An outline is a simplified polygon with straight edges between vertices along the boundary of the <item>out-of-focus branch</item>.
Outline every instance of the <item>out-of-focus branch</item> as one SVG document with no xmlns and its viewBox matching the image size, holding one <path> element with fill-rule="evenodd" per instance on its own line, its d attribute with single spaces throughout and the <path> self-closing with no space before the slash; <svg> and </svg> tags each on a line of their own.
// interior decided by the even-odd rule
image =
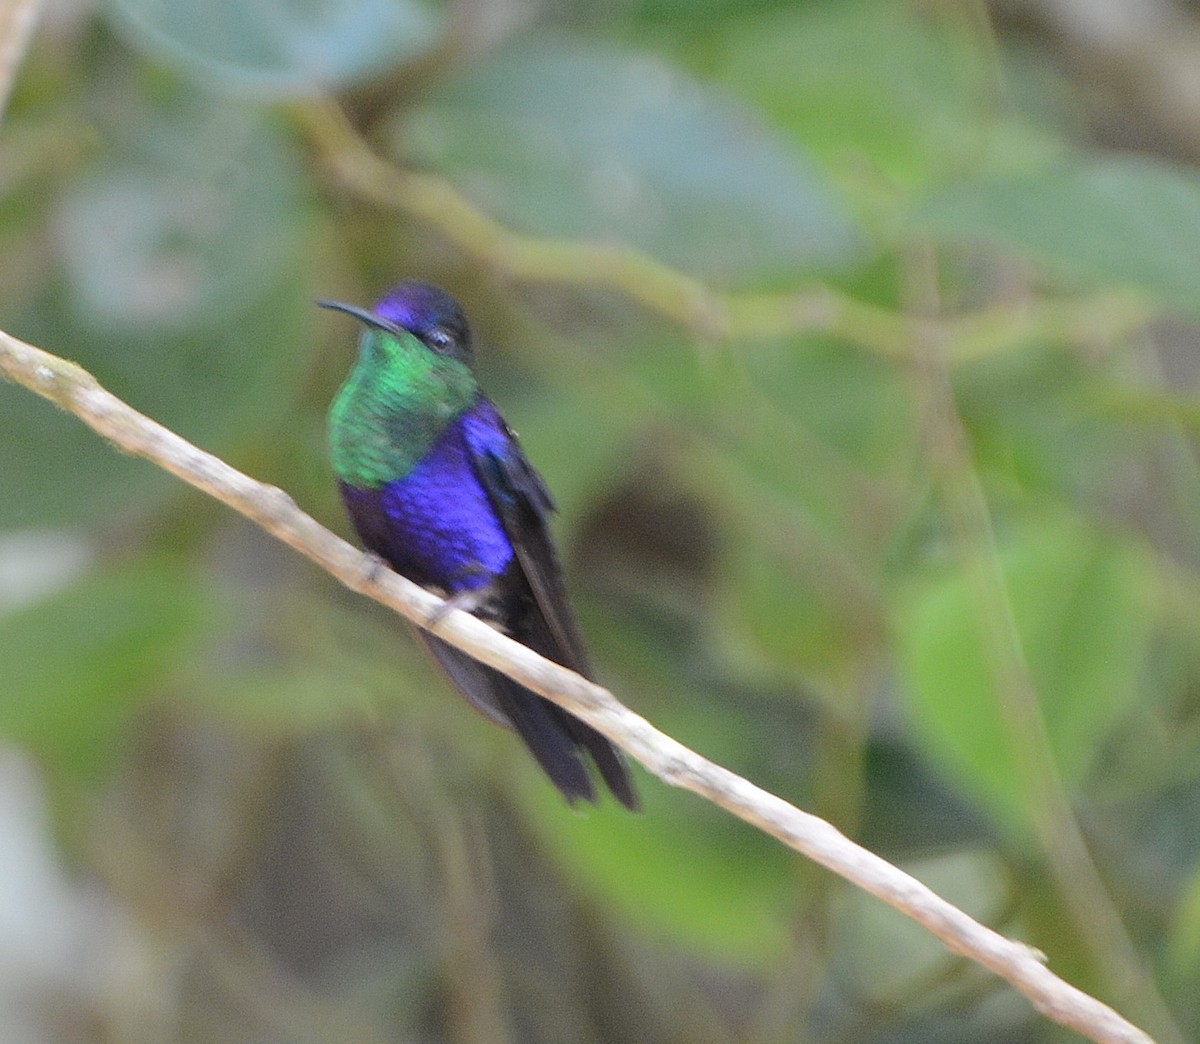
<svg viewBox="0 0 1200 1044">
<path fill-rule="evenodd" d="M 688 749 L 618 702 L 609 692 L 515 642 L 464 611 L 446 611 L 443 600 L 384 568 L 304 514 L 282 490 L 255 481 L 140 413 L 103 388 L 92 375 L 75 364 L 0 332 L 0 374 L 70 411 L 125 452 L 143 457 L 238 511 L 316 563 L 349 588 L 379 601 L 424 628 L 437 618 L 436 632 L 445 640 L 571 711 L 610 738 L 666 783 L 690 790 L 765 832 L 918 922 L 952 950 L 979 963 L 1011 983 L 1048 1017 L 1096 1041 L 1148 1044 L 1150 1038 L 1107 1006 L 1052 974 L 1037 951 L 983 926 L 900 869 L 849 840 L 828 823 L 793 806 Z"/>
<path fill-rule="evenodd" d="M 404 169 L 374 153 L 333 101 L 297 106 L 293 115 L 315 146 L 321 160 L 337 184 L 362 199 L 430 225 L 474 259 L 513 278 L 534 283 L 613 289 L 705 340 L 748 339 L 823 333 L 890 358 L 911 359 L 921 334 L 908 314 L 875 306 L 819 282 L 779 293 L 722 293 L 628 245 L 531 236 L 511 230 L 477 207 L 445 178 Z M 957 362 L 1039 340 L 1091 346 L 1099 342 L 1116 342 L 1146 325 L 1156 313 L 1145 300 L 1129 292 L 1109 292 L 1070 299 L 1024 301 L 939 320 Z"/>
</svg>

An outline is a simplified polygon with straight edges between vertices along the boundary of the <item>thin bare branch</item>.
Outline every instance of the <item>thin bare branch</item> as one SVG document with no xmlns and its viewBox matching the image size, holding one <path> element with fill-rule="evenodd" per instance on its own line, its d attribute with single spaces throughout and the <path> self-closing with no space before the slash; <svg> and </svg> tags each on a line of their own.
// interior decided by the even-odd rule
<svg viewBox="0 0 1200 1044">
<path fill-rule="evenodd" d="M 452 611 L 439 618 L 437 633 L 451 643 L 571 711 L 609 737 L 665 783 L 692 791 L 772 836 L 921 924 L 952 950 L 988 968 L 1020 990 L 1042 1014 L 1098 1042 L 1148 1043 L 1150 1038 L 1103 1003 L 1053 975 L 1038 952 L 981 925 L 908 874 L 846 838 L 834 826 L 791 805 L 676 742 L 623 705 L 602 688 L 544 658 L 462 611 Z M 125 452 L 144 457 L 238 511 L 316 563 L 349 588 L 382 603 L 423 628 L 443 606 L 443 600 L 383 568 L 303 512 L 280 489 L 257 482 L 140 413 L 103 388 L 92 375 L 75 364 L 0 332 L 0 374 L 70 411 Z"/>
</svg>

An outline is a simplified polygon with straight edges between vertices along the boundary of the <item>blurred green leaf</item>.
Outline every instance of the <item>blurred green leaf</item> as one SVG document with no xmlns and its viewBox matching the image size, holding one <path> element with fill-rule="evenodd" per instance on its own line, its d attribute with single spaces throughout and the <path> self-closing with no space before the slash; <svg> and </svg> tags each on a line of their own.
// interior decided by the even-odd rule
<svg viewBox="0 0 1200 1044">
<path fill-rule="evenodd" d="M 846 263 L 856 250 L 857 232 L 841 206 L 801 156 L 758 126 L 752 114 L 655 58 L 565 36 L 544 35 L 512 44 L 463 77 L 448 81 L 406 117 L 400 129 L 400 148 L 408 160 L 441 168 L 480 203 L 520 229 L 536 234 L 627 240 L 687 270 L 734 281 L 797 268 L 826 268 Z"/>
<path fill-rule="evenodd" d="M 1172 930 L 1167 940 L 1170 969 L 1173 978 L 1180 983 L 1194 984 L 1200 974 L 1200 870 L 1196 871 L 1178 903 L 1175 915 L 1172 919 Z"/>
<path fill-rule="evenodd" d="M 691 29 L 710 20 L 728 20 L 745 15 L 748 10 L 759 8 L 766 9 L 783 6 L 793 6 L 796 0 L 636 0 L 629 5 L 631 14 L 640 21 L 651 23 L 661 21 L 677 28 L 681 25 Z"/>
<path fill-rule="evenodd" d="M 1150 623 L 1151 575 L 1137 550 L 1073 517 L 1047 517 L 1008 536 L 1001 548 L 999 561 L 1023 651 L 1035 684 L 1054 756 L 1067 786 L 1075 787 L 1084 779 L 1100 747 L 1138 691 L 1136 684 Z M 900 667 L 911 723 L 932 754 L 1009 827 L 1028 828 L 1031 814 L 1014 737 L 1001 710 L 984 626 L 1002 626 L 978 603 L 967 575 L 955 571 L 921 582 L 894 614 Z"/>
<path fill-rule="evenodd" d="M 1046 266 L 1053 274 L 1072 282 L 1101 285 L 1128 284 L 1148 291 L 1183 312 L 1194 313 L 1200 305 L 1200 174 L 1153 158 L 1114 155 L 1085 158 L 1034 177 L 1018 179 L 984 179 L 949 187 L 932 198 L 919 214 L 919 226 L 944 239 L 996 244 Z"/>
<path fill-rule="evenodd" d="M 57 220 L 60 251 L 79 315 L 108 335 L 137 332 L 169 334 L 199 325 L 221 325 L 227 315 L 245 312 L 265 290 L 298 270 L 295 255 L 302 240 L 300 167 L 292 144 L 261 111 L 195 94 L 150 107 L 137 98 L 119 94 L 112 102 L 136 125 L 118 132 L 117 146 L 63 198 Z"/>
<path fill-rule="evenodd" d="M 879 651 L 885 638 L 879 607 L 865 596 L 872 593 L 857 574 L 845 575 L 842 561 L 831 562 L 820 542 L 796 529 L 787 548 L 772 547 L 770 538 L 771 522 L 760 519 L 757 528 L 743 528 L 727 567 L 727 592 L 721 603 L 725 613 L 716 641 L 739 657 L 749 652 L 783 674 L 831 684 L 844 683 Z"/>
<path fill-rule="evenodd" d="M 74 358 L 135 407 L 214 452 L 227 452 L 251 432 L 275 422 L 288 408 L 301 374 L 297 360 L 308 348 L 308 303 L 299 274 L 306 234 L 306 203 L 294 147 L 261 112 L 193 93 L 150 102 L 139 93 L 118 88 L 108 100 L 112 150 L 100 158 L 91 174 L 72 183 L 54 221 L 63 279 L 41 287 L 37 297 L 14 302 L 13 332 Z M 147 504 L 172 486 L 147 464 L 127 460 L 73 419 L 64 418 L 20 389 L 0 388 L 0 442 L 15 449 L 0 456 L 0 482 L 15 493 L 0 504 L 0 528 L 36 524 L 93 523 Z"/>
<path fill-rule="evenodd" d="M 5 529 L 107 521 L 116 513 L 147 503 L 167 489 L 169 480 L 153 466 L 123 457 L 77 419 L 60 412 L 22 388 L 0 385 L 0 470 L 0 482 L 10 493 L 0 500 L 0 527 Z"/>
<path fill-rule="evenodd" d="M 155 688 L 176 665 L 214 611 L 197 584 L 186 581 L 176 565 L 166 562 L 146 562 L 93 573 L 59 594 L 0 619 L 0 663 L 4 664 L 5 696 L 0 702 L 0 735 L 29 747 L 56 770 L 90 779 L 120 752 L 129 712 L 155 694 Z"/>
<path fill-rule="evenodd" d="M 335 600 L 328 586 L 290 591 L 284 605 L 265 615 L 260 591 L 234 584 L 225 594 L 222 614 L 228 630 L 229 648 L 188 677 L 179 695 L 194 709 L 248 735 L 275 737 L 304 736 L 363 722 L 384 723 L 399 713 L 412 728 L 441 717 L 440 708 L 447 704 L 455 710 L 452 690 L 420 650 L 414 634 L 392 613 L 363 599 Z"/>
<path fill-rule="evenodd" d="M 252 735 L 278 737 L 312 735 L 346 722 L 369 720 L 378 713 L 378 692 L 324 663 L 298 657 L 296 663 L 268 664 L 225 671 L 215 677 L 205 677 L 200 684 L 191 686 L 187 694 L 189 705 L 204 714 Z M 404 679 L 398 676 L 395 683 L 397 688 L 403 687 Z"/>
<path fill-rule="evenodd" d="M 693 429 L 693 437 L 675 452 L 676 467 L 687 466 L 687 482 L 712 504 L 728 545 L 722 570 L 722 618 L 717 640 L 739 655 L 746 651 L 793 676 L 798 669 L 811 678 L 843 678 L 877 650 L 882 636 L 871 552 L 878 555 L 880 533 L 893 523 L 894 495 L 886 475 L 905 459 L 914 437 L 905 383 L 892 367 L 845 345 L 810 339 L 786 339 L 743 346 L 735 355 L 706 359 L 693 349 L 651 344 L 630 352 L 622 365 L 626 375 Z"/>
<path fill-rule="evenodd" d="M 186 0 L 108 0 L 108 6 L 136 41 L 159 60 L 223 88 L 279 95 L 313 94 L 347 85 L 415 56 L 432 43 L 441 29 L 441 8 L 430 0 L 260 0 L 249 3 L 225 0 L 197 5 Z"/>
<path fill-rule="evenodd" d="M 642 815 L 633 816 L 610 801 L 581 815 L 564 807 L 559 795 L 540 783 L 529 794 L 539 807 L 536 822 L 546 842 L 570 874 L 643 933 L 687 946 L 693 951 L 758 966 L 779 958 L 789 946 L 788 913 L 798 901 L 794 860 L 785 848 L 710 808 L 700 808 L 692 795 L 668 790 L 643 776 L 638 780 L 645 808 Z"/>
<path fill-rule="evenodd" d="M 856 838 L 860 843 L 890 859 L 903 859 L 929 852 L 947 853 L 960 846 L 981 845 L 995 840 L 992 825 L 984 811 L 968 800 L 961 788 L 955 787 L 905 735 L 884 733 L 868 745 L 864 770 L 867 793 L 863 803 L 863 820 Z"/>
<path fill-rule="evenodd" d="M 1108 367 L 1074 353 L 1055 351 L 1038 342 L 1022 350 L 998 354 L 956 368 L 953 379 L 958 407 L 970 434 L 975 456 L 982 467 L 1005 483 L 1017 482 L 1024 488 L 1048 491 L 1062 497 L 1114 495 L 1131 477 L 1147 438 L 1131 424 L 1118 423 L 1101 408 L 1111 381 Z"/>
<path fill-rule="evenodd" d="M 805 4 L 753 21 L 729 34 L 718 76 L 734 90 L 754 103 L 826 162 L 860 196 L 866 188 L 863 175 L 877 173 L 905 187 L 922 187 L 986 163 L 993 169 L 1020 169 L 1060 150 L 1049 137 L 1018 117 L 992 111 L 991 93 L 973 53 L 978 45 L 911 4 L 855 2 Z"/>
<path fill-rule="evenodd" d="M 846 489 L 834 493 L 821 487 L 829 483 L 860 491 L 868 480 L 898 469 L 914 446 L 917 436 L 911 413 L 911 392 L 903 373 L 879 357 L 842 342 L 804 336 L 751 346 L 739 353 L 738 363 L 752 384 L 751 394 L 739 396 L 736 383 L 724 389 L 728 412 L 735 413 L 736 421 L 729 424 L 761 455 L 763 473 L 774 472 L 773 484 L 808 499 L 842 501 L 833 525 L 844 526 L 846 509 L 861 511 L 863 504 L 845 504 Z M 781 445 L 795 452 L 779 453 Z"/>
</svg>

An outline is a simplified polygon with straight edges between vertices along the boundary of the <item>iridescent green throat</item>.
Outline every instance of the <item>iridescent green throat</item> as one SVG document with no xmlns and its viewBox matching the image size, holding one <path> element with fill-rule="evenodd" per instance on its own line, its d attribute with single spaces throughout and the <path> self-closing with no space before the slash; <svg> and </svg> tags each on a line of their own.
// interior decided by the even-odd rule
<svg viewBox="0 0 1200 1044">
<path fill-rule="evenodd" d="M 437 354 L 412 335 L 398 336 L 370 329 L 362 335 L 358 361 L 333 402 L 330 413 L 330 443 L 334 468 L 340 480 L 359 488 L 377 488 L 408 475 L 433 446 L 445 429 L 474 403 L 480 390 L 470 368 L 460 360 Z"/>
</svg>

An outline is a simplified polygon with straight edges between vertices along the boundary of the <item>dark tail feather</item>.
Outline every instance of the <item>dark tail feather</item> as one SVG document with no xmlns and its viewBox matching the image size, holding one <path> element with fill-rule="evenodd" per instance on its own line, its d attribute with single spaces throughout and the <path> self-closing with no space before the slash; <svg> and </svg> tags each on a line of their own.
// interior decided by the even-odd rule
<svg viewBox="0 0 1200 1044">
<path fill-rule="evenodd" d="M 564 724 L 575 743 L 587 749 L 600 772 L 601 776 L 615 797 L 630 810 L 635 812 L 640 810 L 640 801 L 634 788 L 625 757 L 608 739 L 592 727 L 556 705 L 550 706 L 562 716 Z"/>
<path fill-rule="evenodd" d="M 597 793 L 580 752 L 586 750 L 595 762 L 603 779 L 618 800 L 632 810 L 638 809 L 638 802 L 624 759 L 605 737 L 563 709 L 434 636 L 421 631 L 421 637 L 464 697 L 492 721 L 513 727 L 547 775 L 571 804 L 580 799 L 595 803 Z"/>
<path fill-rule="evenodd" d="M 563 720 L 564 715 L 559 708 L 497 672 L 493 672 L 493 690 L 516 731 L 545 772 L 571 804 L 580 798 L 594 804 L 596 796 L 594 785 L 582 758 L 578 744 Z"/>
</svg>

